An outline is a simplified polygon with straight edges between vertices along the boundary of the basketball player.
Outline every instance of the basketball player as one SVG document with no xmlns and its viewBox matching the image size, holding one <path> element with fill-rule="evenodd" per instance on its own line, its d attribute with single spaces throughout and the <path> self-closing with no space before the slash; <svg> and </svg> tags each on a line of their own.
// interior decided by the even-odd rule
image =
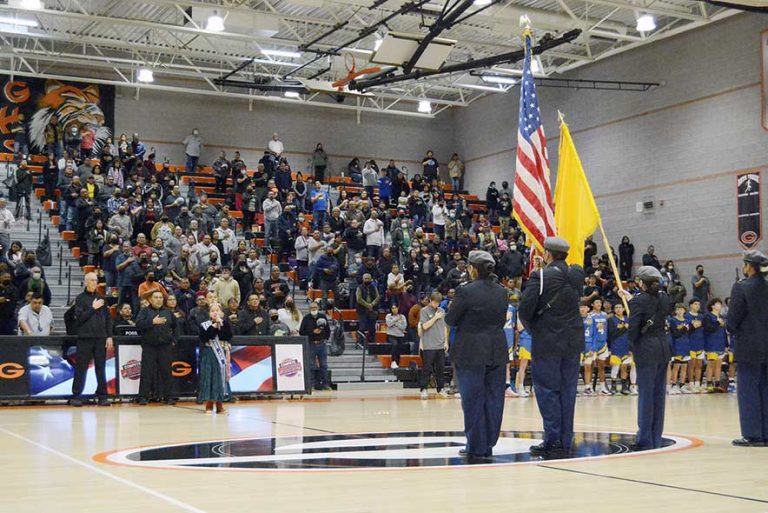
<svg viewBox="0 0 768 513">
<path fill-rule="evenodd" d="M 515 389 L 519 397 L 527 398 L 531 395 L 524 387 L 524 381 L 528 365 L 531 360 L 532 340 L 531 336 L 518 319 L 517 324 L 518 337 L 517 346 L 517 355 L 519 366 L 516 378 Z"/>
<path fill-rule="evenodd" d="M 583 392 L 585 396 L 591 396 L 594 392 L 592 385 L 592 365 L 595 360 L 595 355 L 592 351 L 592 339 L 593 333 L 592 324 L 592 320 L 589 314 L 590 308 L 588 304 L 582 302 L 579 306 L 580 314 L 583 322 L 584 344 L 584 349 L 581 356 L 581 360 L 584 374 L 584 387 Z"/>
<path fill-rule="evenodd" d="M 689 333 L 691 326 L 686 316 L 686 306 L 682 303 L 675 304 L 675 313 L 668 320 L 671 338 L 672 338 L 672 370 L 670 378 L 670 394 L 691 393 L 685 384 L 688 362 L 690 359 L 690 346 Z"/>
<path fill-rule="evenodd" d="M 690 350 L 690 361 L 688 367 L 688 385 L 692 393 L 702 393 L 701 383 L 705 351 L 704 315 L 701 311 L 701 301 L 697 298 L 692 298 L 689 302 L 689 310 L 686 317 L 691 327 L 689 334 Z"/>
<path fill-rule="evenodd" d="M 605 368 L 610 356 L 610 352 L 608 348 L 608 317 L 603 311 L 602 299 L 595 299 L 592 303 L 592 310 L 589 314 L 592 320 L 592 351 L 596 356 L 598 380 L 600 384 L 600 395 L 612 395 L 606 385 L 605 376 Z"/>
<path fill-rule="evenodd" d="M 709 312 L 704 319 L 705 345 L 707 362 L 706 373 L 707 392 L 712 393 L 716 391 L 716 387 L 719 387 L 723 361 L 726 353 L 726 333 L 725 329 L 726 323 L 725 319 L 721 316 L 722 306 L 722 301 L 718 298 L 714 298 L 708 302 L 707 308 Z"/>
<path fill-rule="evenodd" d="M 621 395 L 637 394 L 636 389 L 636 369 L 630 352 L 629 341 L 627 333 L 629 327 L 627 318 L 624 314 L 624 307 L 622 303 L 617 303 L 614 307 L 614 314 L 609 320 L 608 335 L 610 352 L 611 374 L 611 393 L 616 394 L 617 390 L 616 383 L 620 373 L 621 377 Z"/>
</svg>

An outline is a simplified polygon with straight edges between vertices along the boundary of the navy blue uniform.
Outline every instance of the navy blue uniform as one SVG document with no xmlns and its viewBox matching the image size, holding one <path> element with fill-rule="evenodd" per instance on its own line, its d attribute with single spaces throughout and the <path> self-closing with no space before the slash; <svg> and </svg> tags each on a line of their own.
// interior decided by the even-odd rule
<svg viewBox="0 0 768 513">
<path fill-rule="evenodd" d="M 669 297 L 664 293 L 653 295 L 643 292 L 631 300 L 629 305 L 631 314 L 629 320 L 628 336 L 636 367 L 638 391 L 638 430 L 636 443 L 639 449 L 661 448 L 665 409 L 667 367 L 671 356 L 671 351 L 667 338 L 665 321 L 669 308 Z"/>
<path fill-rule="evenodd" d="M 474 280 L 458 289 L 445 317 L 445 324 L 456 327 L 455 339 L 451 347 L 450 356 L 456 368 L 465 422 L 465 433 L 467 438 L 466 453 L 471 456 L 490 456 L 499 436 L 503 414 L 506 370 L 508 352 L 504 330 L 508 305 L 506 289 L 491 279 Z"/>
<path fill-rule="evenodd" d="M 735 335 L 734 348 L 734 358 L 738 365 L 739 381 L 737 392 L 741 430 L 743 438 L 765 442 L 768 438 L 768 330 L 768 282 L 759 274 L 734 284 L 732 289 L 727 321 L 727 329 Z"/>
<path fill-rule="evenodd" d="M 533 273 L 525 286 L 519 308 L 519 317 L 532 338 L 532 375 L 536 399 L 543 421 L 545 434 L 544 443 L 547 447 L 561 445 L 563 449 L 570 449 L 573 438 L 573 422 L 581 353 L 584 349 L 584 326 L 579 310 L 579 302 L 584 276 L 583 270 L 578 266 L 569 267 L 563 260 L 551 262 L 543 271 Z M 542 279 L 543 289 L 540 294 Z"/>
</svg>

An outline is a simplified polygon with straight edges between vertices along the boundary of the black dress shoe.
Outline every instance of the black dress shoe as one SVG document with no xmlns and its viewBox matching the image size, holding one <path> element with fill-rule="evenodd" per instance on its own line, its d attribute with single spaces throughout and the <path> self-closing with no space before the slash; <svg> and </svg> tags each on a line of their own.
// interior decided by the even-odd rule
<svg viewBox="0 0 768 513">
<path fill-rule="evenodd" d="M 109 407 L 111 406 L 111 402 L 105 397 L 101 397 L 103 398 L 99 398 L 97 404 L 100 407 Z"/>
<path fill-rule="evenodd" d="M 759 439 L 747 438 L 743 438 L 739 439 L 732 440 L 732 445 L 742 447 L 765 447 L 766 445 L 764 441 Z"/>
<path fill-rule="evenodd" d="M 459 450 L 459 456 L 464 457 L 468 456 L 469 453 L 467 452 L 466 448 L 463 448 Z"/>
<path fill-rule="evenodd" d="M 171 406 L 175 405 L 177 402 L 178 401 L 174 398 L 168 398 L 167 400 L 166 398 L 165 404 Z"/>
<path fill-rule="evenodd" d="M 541 444 L 530 447 L 530 454 L 534 456 L 550 457 L 557 456 L 566 455 L 569 451 L 564 448 L 560 442 L 550 443 L 542 442 Z"/>
<path fill-rule="evenodd" d="M 81 407 L 83 406 L 83 402 L 81 399 L 75 398 L 69 400 L 69 405 L 75 407 Z"/>
<path fill-rule="evenodd" d="M 148 400 L 147 399 L 142 397 L 138 399 L 138 404 L 144 406 L 148 404 Z"/>
<path fill-rule="evenodd" d="M 629 449 L 633 452 L 640 452 L 650 450 L 654 449 L 652 448 L 654 447 L 647 446 L 643 446 L 636 444 L 630 444 Z"/>
</svg>

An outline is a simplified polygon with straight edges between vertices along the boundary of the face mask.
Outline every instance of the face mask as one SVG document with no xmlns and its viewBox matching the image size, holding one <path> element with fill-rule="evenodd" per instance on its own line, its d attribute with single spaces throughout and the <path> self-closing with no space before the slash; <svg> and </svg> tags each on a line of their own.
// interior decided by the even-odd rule
<svg viewBox="0 0 768 513">
<path fill-rule="evenodd" d="M 400 226 L 404 229 L 407 229 L 408 226 L 407 223 L 404 223 Z"/>
<path fill-rule="evenodd" d="M 273 322 L 278 320 L 278 316 L 276 315 L 272 316 L 270 316 L 271 321 L 273 321 Z"/>
<path fill-rule="evenodd" d="M 32 278 L 36 280 L 42 279 L 41 278 L 41 273 L 35 272 L 36 273 L 32 273 Z"/>
<path fill-rule="evenodd" d="M 313 317 L 317 317 L 319 312 L 317 311 L 310 311 L 311 316 Z"/>
<path fill-rule="evenodd" d="M 157 257 L 152 257 L 151 260 L 152 263 L 157 263 L 159 260 L 159 258 Z"/>
</svg>

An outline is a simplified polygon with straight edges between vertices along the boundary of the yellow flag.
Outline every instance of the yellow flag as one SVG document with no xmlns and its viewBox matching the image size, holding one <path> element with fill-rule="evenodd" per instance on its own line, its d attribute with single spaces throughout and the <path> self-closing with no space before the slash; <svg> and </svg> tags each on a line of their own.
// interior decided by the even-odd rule
<svg viewBox="0 0 768 513">
<path fill-rule="evenodd" d="M 574 264 L 583 265 L 584 245 L 585 239 L 595 232 L 600 222 L 600 216 L 589 184 L 586 177 L 566 123 L 562 121 L 559 148 L 559 160 L 554 200 L 555 208 L 555 222 L 558 236 L 569 242 L 570 248 L 567 264 Z"/>
</svg>

